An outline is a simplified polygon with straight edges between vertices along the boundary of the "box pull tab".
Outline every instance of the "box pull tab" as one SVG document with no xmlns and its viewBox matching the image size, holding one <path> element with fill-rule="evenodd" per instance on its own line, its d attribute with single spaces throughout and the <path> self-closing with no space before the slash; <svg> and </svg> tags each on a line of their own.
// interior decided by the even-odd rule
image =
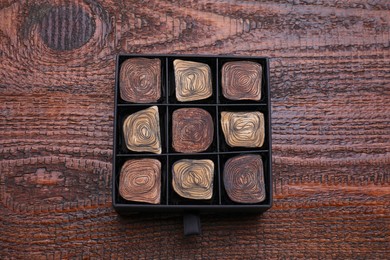
<svg viewBox="0 0 390 260">
<path fill-rule="evenodd" d="M 201 232 L 201 226 L 200 219 L 199 215 L 192 213 L 187 213 L 183 215 L 184 234 L 186 236 L 195 235 L 199 235 Z"/>
</svg>

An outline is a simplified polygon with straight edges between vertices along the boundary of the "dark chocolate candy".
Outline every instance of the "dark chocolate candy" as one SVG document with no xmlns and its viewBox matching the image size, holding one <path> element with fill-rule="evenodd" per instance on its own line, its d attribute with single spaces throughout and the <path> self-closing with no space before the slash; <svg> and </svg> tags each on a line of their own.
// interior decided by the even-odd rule
<svg viewBox="0 0 390 260">
<path fill-rule="evenodd" d="M 182 108 L 174 111 L 172 117 L 172 145 L 174 149 L 178 152 L 190 153 L 191 152 L 201 152 L 207 150 L 213 140 L 214 131 L 214 127 L 213 120 L 210 114 L 206 110 L 198 108 Z"/>
<path fill-rule="evenodd" d="M 122 168 L 120 173 L 119 192 L 121 196 L 125 199 L 130 201 L 143 202 L 154 204 L 160 204 L 161 188 L 161 164 L 159 160 L 153 159 L 136 159 L 126 161 Z"/>
<path fill-rule="evenodd" d="M 161 63 L 160 59 L 136 58 L 131 58 L 122 63 L 120 73 L 120 95 L 122 99 L 129 102 L 140 103 L 147 103 L 156 102 L 160 99 L 161 95 Z"/>
<path fill-rule="evenodd" d="M 231 158 L 225 163 L 223 174 L 224 187 L 230 199 L 235 202 L 240 203 L 257 203 L 262 202 L 265 198 L 265 188 L 263 168 L 263 163 L 260 155 L 249 154 L 247 155 L 242 155 Z"/>
<path fill-rule="evenodd" d="M 223 96 L 231 100 L 252 100 L 259 101 L 261 98 L 261 90 L 262 72 L 262 68 L 260 64 L 254 62 L 248 61 L 235 61 L 231 62 L 227 62 L 223 65 L 222 70 L 222 88 Z"/>
</svg>

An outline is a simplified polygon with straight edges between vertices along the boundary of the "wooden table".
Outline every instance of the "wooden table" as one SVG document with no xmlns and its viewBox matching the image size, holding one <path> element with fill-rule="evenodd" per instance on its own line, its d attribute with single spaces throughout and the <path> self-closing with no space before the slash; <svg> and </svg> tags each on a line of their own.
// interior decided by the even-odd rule
<svg viewBox="0 0 390 260">
<path fill-rule="evenodd" d="M 2 0 L 0 4 L 0 258 L 117 258 L 133 257 L 150 258 L 321 258 L 384 258 L 390 254 L 390 3 L 386 0 L 319 1 L 289 0 L 260 2 L 250 1 L 205 1 L 201 0 L 169 1 L 20 1 Z M 202 216 L 203 235 L 194 237 L 183 237 L 181 215 L 138 215 L 125 219 L 118 216 L 111 207 L 111 162 L 112 154 L 115 56 L 119 53 L 168 53 L 270 56 L 272 101 L 274 207 L 261 216 Z"/>
</svg>

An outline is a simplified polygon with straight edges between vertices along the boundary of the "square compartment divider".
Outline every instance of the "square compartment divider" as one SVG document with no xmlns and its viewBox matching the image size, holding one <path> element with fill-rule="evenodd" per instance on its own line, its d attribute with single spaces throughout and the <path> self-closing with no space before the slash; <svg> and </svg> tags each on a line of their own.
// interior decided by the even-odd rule
<svg viewBox="0 0 390 260">
<path fill-rule="evenodd" d="M 269 82 L 269 63 L 268 58 L 262 57 L 218 56 L 192 55 L 157 55 L 135 54 L 121 54 L 117 56 L 116 65 L 114 124 L 112 200 L 114 209 L 121 215 L 128 215 L 143 212 L 178 212 L 185 213 L 255 212 L 260 213 L 269 209 L 272 205 L 272 175 L 271 164 L 272 160 L 270 87 Z M 257 203 L 239 203 L 232 201 L 227 193 L 224 183 L 224 166 L 229 159 L 237 156 L 252 155 L 261 155 L 264 178 L 265 199 Z M 121 168 L 127 160 L 136 160 L 145 158 L 156 159 L 161 163 L 161 196 L 159 204 L 151 204 L 126 200 L 119 194 L 119 185 L 121 174 Z M 122 64 L 128 60 L 135 58 L 160 59 L 159 75 L 161 96 L 155 102 L 139 103 L 128 102 L 120 97 L 121 81 L 120 77 Z M 172 144 L 174 138 L 172 128 L 172 121 L 174 111 L 182 108 L 184 112 L 191 108 L 201 109 L 211 116 L 213 124 L 213 137 L 206 149 L 195 152 L 179 152 Z M 200 160 L 210 159 L 214 165 L 212 194 L 211 199 L 200 200 L 185 198 L 179 195 L 172 186 L 172 165 L 181 159 Z M 123 130 L 123 124 L 127 116 L 154 106 L 158 106 L 161 146 L 161 154 L 132 151 L 127 147 Z M 232 100 L 225 97 L 222 88 L 222 70 L 225 63 L 236 61 L 248 61 L 261 65 L 261 80 L 256 78 L 257 82 L 261 82 L 261 98 L 257 100 Z M 261 112 L 264 117 L 264 141 L 261 147 L 231 147 L 226 141 L 221 125 L 221 115 L 223 111 L 230 112 Z M 176 87 L 174 63 L 176 59 L 206 64 L 210 67 L 212 87 L 211 96 L 204 99 L 185 102 L 179 101 L 176 97 Z M 188 78 L 191 83 L 185 84 L 195 84 L 190 80 L 204 80 L 197 74 L 192 75 L 190 70 Z M 205 128 L 201 124 L 196 135 L 202 134 Z M 138 80 L 143 81 L 144 76 L 140 76 Z M 252 79 L 243 78 L 244 82 Z"/>
</svg>

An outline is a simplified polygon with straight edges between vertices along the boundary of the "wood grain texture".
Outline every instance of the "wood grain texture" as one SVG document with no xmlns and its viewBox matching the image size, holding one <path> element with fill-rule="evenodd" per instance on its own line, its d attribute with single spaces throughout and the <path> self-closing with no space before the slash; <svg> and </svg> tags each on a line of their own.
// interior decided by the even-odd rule
<svg viewBox="0 0 390 260">
<path fill-rule="evenodd" d="M 390 102 L 390 3 L 386 0 L 322 1 L 318 0 L 230 1 L 185 0 L 181 1 L 62 1 L 6 1 L 0 1 L 0 258 L 24 257 L 38 259 L 83 258 L 122 258 L 134 256 L 142 258 L 344 258 L 378 259 L 390 254 Z M 181 216 L 159 216 L 143 215 L 122 219 L 111 208 L 111 172 L 115 54 L 120 53 L 174 53 L 225 54 L 269 56 L 272 106 L 274 207 L 261 216 L 226 216 L 212 215 L 202 217 L 202 236 L 183 238 Z"/>
</svg>

